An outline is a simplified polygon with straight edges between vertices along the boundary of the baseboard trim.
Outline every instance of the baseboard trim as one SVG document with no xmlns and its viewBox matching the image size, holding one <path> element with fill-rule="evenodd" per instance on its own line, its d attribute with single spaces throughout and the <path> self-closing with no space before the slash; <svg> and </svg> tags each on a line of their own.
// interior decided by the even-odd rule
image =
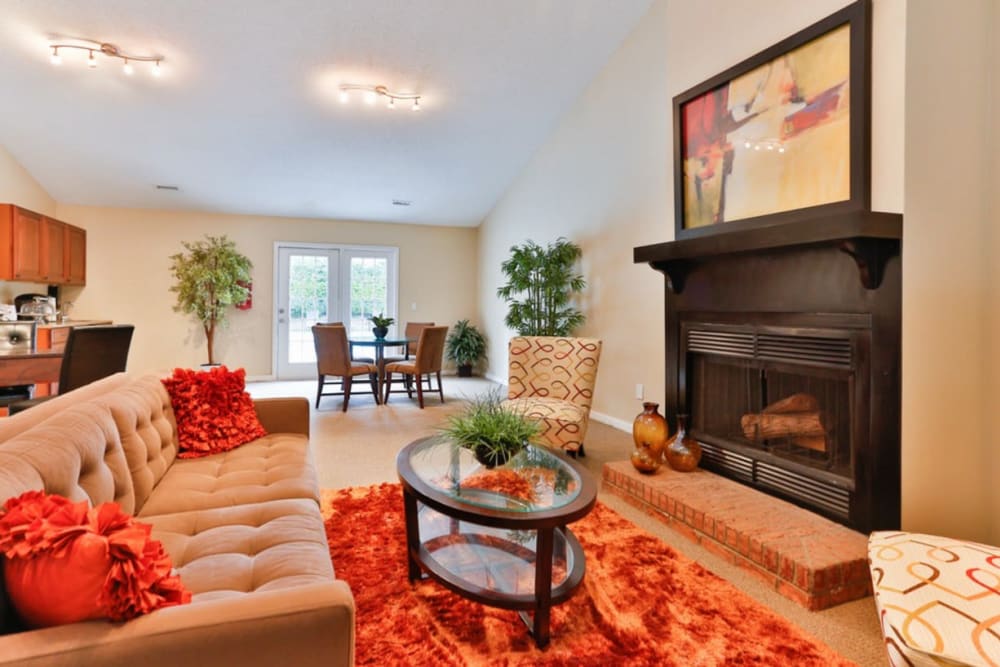
<svg viewBox="0 0 1000 667">
<path fill-rule="evenodd" d="M 501 378 L 491 373 L 486 372 L 483 376 L 484 378 L 505 386 L 506 386 L 506 378 Z"/>
<path fill-rule="evenodd" d="M 591 410 L 590 416 L 593 420 L 607 425 L 627 433 L 632 433 L 632 423 L 627 421 L 623 420 L 598 412 Z"/>
</svg>

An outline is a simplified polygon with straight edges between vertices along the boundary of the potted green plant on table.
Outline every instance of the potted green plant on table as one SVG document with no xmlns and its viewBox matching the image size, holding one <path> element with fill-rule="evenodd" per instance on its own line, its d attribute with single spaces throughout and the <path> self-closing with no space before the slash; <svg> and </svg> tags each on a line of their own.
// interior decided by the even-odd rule
<svg viewBox="0 0 1000 667">
<path fill-rule="evenodd" d="M 486 339 L 480 331 L 466 319 L 458 321 L 452 328 L 446 340 L 445 354 L 447 359 L 456 363 L 459 377 L 470 377 L 472 373 L 472 366 L 485 356 L 486 346 Z"/>
<path fill-rule="evenodd" d="M 474 398 L 463 412 L 449 417 L 447 425 L 442 428 L 442 434 L 456 446 L 470 450 L 478 461 L 488 468 L 504 464 L 538 436 L 542 428 L 537 421 L 503 405 L 503 398 L 499 391 L 494 390 L 485 395 Z"/>
<path fill-rule="evenodd" d="M 582 291 L 586 285 L 584 278 L 575 271 L 575 265 L 582 253 L 578 246 L 563 237 L 545 247 L 529 240 L 522 245 L 511 247 L 511 257 L 500 265 L 508 283 L 497 289 L 497 295 L 510 303 L 505 324 L 523 336 L 567 336 L 584 322 L 585 316 L 571 304 L 574 293 Z"/>
<path fill-rule="evenodd" d="M 249 298 L 252 265 L 251 261 L 237 250 L 234 242 L 224 235 L 217 237 L 206 235 L 205 240 L 181 243 L 186 251 L 170 256 L 172 274 L 176 283 L 169 289 L 177 294 L 177 302 L 173 310 L 193 315 L 201 323 L 206 337 L 209 365 L 215 365 L 214 345 L 217 328 L 226 325 L 229 309 L 245 302 Z"/>
<path fill-rule="evenodd" d="M 388 327 L 395 323 L 395 319 L 391 317 L 384 317 L 382 312 L 377 315 L 372 315 L 368 318 L 374 326 L 372 330 L 373 334 L 377 339 L 384 339 L 388 333 Z"/>
</svg>

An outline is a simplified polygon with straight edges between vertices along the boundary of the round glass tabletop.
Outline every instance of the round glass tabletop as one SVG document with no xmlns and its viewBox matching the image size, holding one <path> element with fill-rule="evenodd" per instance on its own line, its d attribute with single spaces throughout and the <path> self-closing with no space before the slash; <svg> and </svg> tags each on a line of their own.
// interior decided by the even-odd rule
<svg viewBox="0 0 1000 667">
<path fill-rule="evenodd" d="M 503 465 L 489 469 L 475 459 L 471 451 L 458 447 L 442 437 L 430 437 L 414 444 L 409 450 L 409 463 L 413 472 L 423 483 L 453 500 L 470 505 L 504 511 L 529 513 L 562 508 L 578 498 L 582 485 L 579 473 L 565 460 L 541 446 L 529 445 Z"/>
</svg>

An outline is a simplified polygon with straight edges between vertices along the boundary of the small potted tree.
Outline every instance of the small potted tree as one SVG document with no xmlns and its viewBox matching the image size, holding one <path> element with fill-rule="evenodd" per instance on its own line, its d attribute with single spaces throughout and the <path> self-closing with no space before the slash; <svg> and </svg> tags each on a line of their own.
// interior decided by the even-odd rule
<svg viewBox="0 0 1000 667">
<path fill-rule="evenodd" d="M 447 359 L 456 363 L 459 377 L 470 377 L 472 373 L 472 366 L 485 356 L 486 346 L 486 339 L 480 331 L 466 319 L 457 322 L 452 328 L 446 341 L 445 353 Z"/>
<path fill-rule="evenodd" d="M 541 426 L 538 422 L 503 404 L 504 396 L 496 389 L 474 399 L 462 413 L 450 416 L 446 425 L 441 430 L 444 437 L 451 441 L 454 446 L 470 450 L 476 459 L 488 468 L 503 465 L 540 435 Z"/>
<path fill-rule="evenodd" d="M 497 289 L 497 296 L 509 303 L 509 310 L 505 318 L 505 324 L 523 336 L 567 336 L 584 323 L 585 317 L 574 305 L 573 297 L 587 286 L 583 276 L 576 272 L 575 267 L 582 254 L 581 247 L 562 237 L 544 247 L 530 240 L 521 245 L 511 246 L 511 257 L 500 265 L 508 283 Z"/>
<path fill-rule="evenodd" d="M 209 365 L 215 365 L 214 345 L 217 328 L 226 324 L 228 311 L 231 307 L 246 302 L 250 294 L 249 288 L 252 265 L 251 261 L 237 250 L 234 242 L 224 235 L 219 237 L 206 235 L 205 240 L 193 242 L 182 242 L 185 251 L 171 256 L 171 271 L 176 283 L 169 289 L 177 294 L 175 311 L 194 315 L 203 327 L 206 338 Z"/>
</svg>

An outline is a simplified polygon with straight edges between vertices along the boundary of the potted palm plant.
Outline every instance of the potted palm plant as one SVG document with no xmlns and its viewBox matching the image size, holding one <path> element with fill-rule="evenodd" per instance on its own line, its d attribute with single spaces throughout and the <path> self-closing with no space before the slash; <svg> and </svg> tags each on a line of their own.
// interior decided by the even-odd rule
<svg viewBox="0 0 1000 667">
<path fill-rule="evenodd" d="M 457 322 L 451 329 L 446 341 L 445 354 L 447 359 L 456 363 L 459 377 L 468 377 L 472 375 L 472 366 L 485 356 L 486 346 L 486 339 L 480 331 L 466 319 Z"/>
<path fill-rule="evenodd" d="M 372 315 L 368 318 L 374 326 L 372 330 L 373 334 L 377 339 L 384 339 L 388 333 L 388 327 L 395 323 L 395 319 L 391 317 L 384 317 L 382 312 L 377 315 Z"/>
<path fill-rule="evenodd" d="M 206 339 L 209 365 L 215 365 L 214 345 L 217 328 L 226 325 L 228 312 L 233 307 L 246 302 L 249 297 L 252 265 L 251 261 L 237 250 L 235 243 L 226 236 L 214 237 L 206 234 L 205 240 L 181 243 L 186 251 L 170 256 L 172 274 L 176 283 L 169 289 L 177 294 L 176 311 L 194 315 L 203 328 Z"/>
<path fill-rule="evenodd" d="M 582 275 L 576 273 L 575 266 L 582 253 L 580 247 L 564 238 L 560 238 L 544 247 L 530 240 L 521 245 L 511 246 L 511 257 L 500 265 L 508 283 L 497 289 L 497 295 L 509 303 L 509 310 L 505 318 L 505 324 L 523 336 L 567 336 L 584 323 L 585 317 L 573 304 L 573 295 L 585 289 L 586 283 Z"/>
<path fill-rule="evenodd" d="M 504 464 L 538 436 L 542 429 L 538 421 L 528 418 L 523 414 L 503 405 L 503 395 L 495 389 L 484 395 L 474 398 L 463 412 L 449 417 L 447 424 L 441 429 L 443 436 L 447 438 L 456 446 L 470 450 L 478 461 L 488 468 Z"/>
</svg>

